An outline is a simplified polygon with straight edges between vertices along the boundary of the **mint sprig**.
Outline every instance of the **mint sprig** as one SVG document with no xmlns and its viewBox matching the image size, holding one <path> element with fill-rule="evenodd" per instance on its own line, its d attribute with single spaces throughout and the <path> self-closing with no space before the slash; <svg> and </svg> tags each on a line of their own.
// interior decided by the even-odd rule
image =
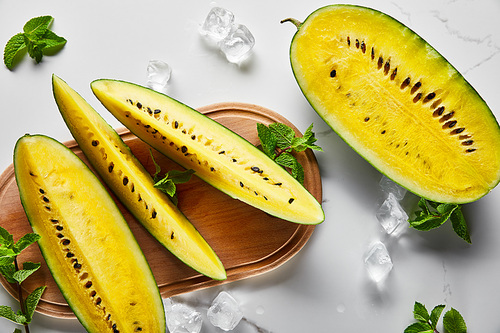
<svg viewBox="0 0 500 333">
<path fill-rule="evenodd" d="M 17 284 L 18 296 L 21 309 L 16 312 L 9 306 L 0 305 L 0 316 L 12 321 L 25 327 L 25 332 L 29 333 L 29 328 L 33 315 L 46 286 L 42 286 L 37 288 L 24 299 L 21 284 L 36 271 L 40 268 L 41 263 L 24 262 L 22 270 L 18 267 L 17 257 L 23 250 L 40 239 L 40 236 L 34 233 L 29 233 L 20 238 L 17 242 L 14 242 L 13 237 L 6 229 L 0 227 L 0 272 L 9 283 Z M 20 333 L 20 329 L 16 329 L 14 333 Z"/>
<path fill-rule="evenodd" d="M 404 331 L 404 333 L 438 333 L 437 326 L 442 313 L 445 308 L 445 305 L 438 305 L 433 308 L 430 314 L 423 303 L 415 302 L 413 312 L 416 322 L 408 326 Z M 446 312 L 443 318 L 444 333 L 467 333 L 467 327 L 465 321 L 459 312 L 456 309 L 452 308 Z"/>
<path fill-rule="evenodd" d="M 319 151 L 323 149 L 315 144 L 317 140 L 312 130 L 313 124 L 310 125 L 304 133 L 302 137 L 296 137 L 294 130 L 290 127 L 281 123 L 273 123 L 268 126 L 257 122 L 257 132 L 261 143 L 262 149 L 266 155 L 282 166 L 289 169 L 293 177 L 303 184 L 304 180 L 304 170 L 292 152 L 302 152 L 308 148 Z"/>
<path fill-rule="evenodd" d="M 22 33 L 19 33 L 10 38 L 4 49 L 4 63 L 9 70 L 12 70 L 26 52 L 32 58 L 38 63 L 42 60 L 43 55 L 50 54 L 56 52 L 64 46 L 67 42 L 65 38 L 59 36 L 49 29 L 49 27 L 53 21 L 52 16 L 41 16 L 30 19 L 24 26 Z"/>
<path fill-rule="evenodd" d="M 171 170 L 165 173 L 163 177 L 160 175 L 161 171 L 161 167 L 157 164 L 150 149 L 150 154 L 153 162 L 155 166 L 155 172 L 153 176 L 154 186 L 156 188 L 167 194 L 174 204 L 176 205 L 178 204 L 178 200 L 176 192 L 176 184 L 180 184 L 188 182 L 195 171 L 191 169 L 186 170 L 182 171 L 178 170 Z"/>
<path fill-rule="evenodd" d="M 447 204 L 434 202 L 421 198 L 418 203 L 419 210 L 415 212 L 415 218 L 409 220 L 410 226 L 418 230 L 427 231 L 438 227 L 445 223 L 448 219 L 451 221 L 454 231 L 463 239 L 470 244 L 471 242 L 470 236 L 466 222 L 461 209 L 461 206 L 457 204 Z"/>
</svg>

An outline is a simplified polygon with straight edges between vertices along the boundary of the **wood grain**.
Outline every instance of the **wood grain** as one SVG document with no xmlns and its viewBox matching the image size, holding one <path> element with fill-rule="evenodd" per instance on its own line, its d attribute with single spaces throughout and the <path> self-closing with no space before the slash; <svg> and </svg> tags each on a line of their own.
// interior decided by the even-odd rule
<svg viewBox="0 0 500 333">
<path fill-rule="evenodd" d="M 112 194 L 142 249 L 150 265 L 160 290 L 162 297 L 167 298 L 178 294 L 227 283 L 261 274 L 280 266 L 296 254 L 307 242 L 315 227 L 288 222 L 271 216 L 237 200 L 233 199 L 194 176 L 189 182 L 178 186 L 179 207 L 217 253 L 227 271 L 227 280 L 215 281 L 200 274 L 181 262 L 155 240 L 134 218 Z M 203 107 L 198 110 L 237 133 L 256 146 L 259 142 L 256 129 L 256 122 L 267 124 L 275 122 L 285 123 L 300 133 L 288 120 L 273 111 L 253 104 L 233 103 L 221 103 Z M 42 263 L 42 267 L 22 284 L 26 295 L 40 285 L 48 286 L 36 310 L 41 313 L 58 318 L 71 318 L 75 317 L 59 290 L 52 277 L 37 246 L 33 244 L 18 257 L 19 262 L 29 261 Z M 21 204 L 12 164 L 0 175 L 0 225 L 13 234 L 15 240 L 32 230 L 28 222 Z M 322 199 L 321 179 L 316 159 L 312 151 L 308 151 L 296 155 L 305 170 L 305 186 L 320 203 Z M 127 145 L 151 174 L 156 170 L 149 154 L 149 146 L 125 129 L 117 130 Z M 153 156 L 163 170 L 183 169 L 179 166 L 153 149 Z M 84 162 L 88 163 L 75 141 L 65 142 Z M 17 298 L 14 286 L 1 277 L 0 282 L 10 294 Z"/>
</svg>

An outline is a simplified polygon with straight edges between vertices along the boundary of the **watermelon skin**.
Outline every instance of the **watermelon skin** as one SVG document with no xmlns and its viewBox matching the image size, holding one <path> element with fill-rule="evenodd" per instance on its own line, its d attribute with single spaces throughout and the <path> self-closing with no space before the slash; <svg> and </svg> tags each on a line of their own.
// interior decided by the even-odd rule
<svg viewBox="0 0 500 333">
<path fill-rule="evenodd" d="M 298 29 L 291 42 L 290 55 L 292 69 L 299 87 L 313 108 L 344 141 L 382 173 L 417 195 L 436 202 L 460 204 L 475 201 L 490 192 L 500 182 L 500 128 L 495 117 L 485 102 L 476 91 L 452 65 L 424 40 L 409 28 L 388 15 L 366 7 L 347 5 L 332 5 L 321 8 L 310 14 L 303 23 L 293 20 Z"/>
</svg>

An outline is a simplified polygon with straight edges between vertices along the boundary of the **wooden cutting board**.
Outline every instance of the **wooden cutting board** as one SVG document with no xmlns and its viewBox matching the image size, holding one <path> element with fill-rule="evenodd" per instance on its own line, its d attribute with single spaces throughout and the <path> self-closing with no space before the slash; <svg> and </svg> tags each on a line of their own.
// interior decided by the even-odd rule
<svg viewBox="0 0 500 333">
<path fill-rule="evenodd" d="M 189 182 L 178 186 L 179 207 L 217 253 L 227 271 L 227 280 L 216 281 L 202 275 L 181 262 L 155 240 L 134 218 L 117 199 L 113 196 L 141 247 L 151 267 L 163 298 L 200 289 L 227 283 L 261 274 L 280 266 L 297 253 L 307 242 L 315 227 L 288 222 L 274 217 L 230 197 L 194 176 Z M 255 145 L 259 144 L 256 128 L 257 121 L 264 124 L 280 122 L 292 127 L 299 134 L 301 133 L 288 120 L 273 111 L 256 105 L 237 103 L 219 103 L 197 109 L 237 133 Z M 32 245 L 19 256 L 19 262 L 31 261 L 42 263 L 41 268 L 26 280 L 23 285 L 25 296 L 39 286 L 46 285 L 46 289 L 37 308 L 38 312 L 54 317 L 63 318 L 76 318 L 60 292 L 47 267 L 37 245 Z M 0 175 L 0 225 L 14 235 L 14 241 L 32 230 L 21 205 L 12 164 Z M 305 170 L 305 186 L 320 203 L 322 199 L 321 179 L 316 159 L 312 151 L 309 150 L 296 155 Z M 150 147 L 124 128 L 117 130 L 134 154 L 152 175 L 155 171 L 155 167 L 150 156 Z M 153 149 L 153 156 L 163 171 L 184 169 Z M 88 162 L 75 141 L 65 142 L 87 165 Z M 17 298 L 17 289 L 1 276 L 0 281 L 9 293 Z"/>
</svg>

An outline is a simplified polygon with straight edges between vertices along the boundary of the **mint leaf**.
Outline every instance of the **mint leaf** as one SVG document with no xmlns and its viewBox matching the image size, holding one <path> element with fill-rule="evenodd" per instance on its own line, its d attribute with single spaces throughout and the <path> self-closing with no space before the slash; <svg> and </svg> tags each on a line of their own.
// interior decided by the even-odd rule
<svg viewBox="0 0 500 333">
<path fill-rule="evenodd" d="M 458 206 L 452 213 L 450 217 L 451 222 L 454 230 L 457 234 L 458 235 L 467 242 L 471 244 L 471 240 L 467 225 L 460 206 Z"/>
<path fill-rule="evenodd" d="M 7 306 L 0 305 L 0 316 L 12 321 L 18 324 L 22 324 L 26 323 L 26 316 L 20 313 L 15 313 L 12 309 L 11 307 Z"/>
<path fill-rule="evenodd" d="M 30 36 L 30 39 L 38 39 L 42 37 L 44 35 L 48 28 L 51 23 L 52 23 L 53 19 L 51 16 L 39 16 L 41 17 L 36 17 L 31 19 L 27 22 L 25 24 L 23 28 L 24 34 Z"/>
<path fill-rule="evenodd" d="M 24 26 L 22 33 L 19 33 L 10 38 L 4 49 L 4 63 L 8 69 L 12 70 L 15 65 L 19 62 L 24 50 L 26 50 L 30 57 L 34 59 L 38 63 L 41 61 L 44 54 L 55 53 L 66 44 L 66 40 L 50 30 L 49 27 L 53 20 L 52 16 L 41 16 L 30 19 Z"/>
<path fill-rule="evenodd" d="M 404 330 L 404 333 L 434 333 L 434 331 L 431 326 L 427 323 L 422 322 L 418 322 L 410 325 Z"/>
<path fill-rule="evenodd" d="M 26 311 L 27 309 L 26 317 L 27 315 L 26 322 L 28 323 L 32 322 L 31 321 L 36 308 L 43 293 L 46 288 L 46 286 L 43 286 L 36 288 L 31 294 L 30 293 L 26 299 Z"/>
<path fill-rule="evenodd" d="M 56 52 L 66 44 L 67 40 L 64 38 L 59 36 L 52 31 L 51 30 L 47 30 L 44 35 L 40 38 L 40 42 L 44 43 L 45 45 L 43 52 L 45 54 L 50 54 L 54 52 Z"/>
<path fill-rule="evenodd" d="M 438 203 L 421 198 L 418 203 L 419 210 L 415 211 L 415 218 L 409 220 L 410 226 L 418 230 L 427 231 L 439 227 L 448 220 L 451 221 L 454 231 L 463 239 L 469 243 L 471 243 L 470 237 L 465 219 L 461 210 L 461 206 L 457 204 Z"/>
<path fill-rule="evenodd" d="M 14 273 L 13 272 L 12 278 L 19 283 L 21 283 L 32 274 L 40 268 L 40 263 L 25 262 L 24 264 L 23 262 L 23 269 L 19 270 Z"/>
<path fill-rule="evenodd" d="M 422 304 L 418 302 L 415 302 L 414 305 L 414 311 L 413 309 L 414 317 L 415 319 L 421 322 L 428 322 L 430 318 L 429 314 L 425 306 L 425 305 Z"/>
<path fill-rule="evenodd" d="M 299 152 L 306 150 L 308 148 L 319 151 L 322 151 L 322 148 L 314 144 L 317 140 L 315 137 L 315 135 L 312 130 L 313 126 L 313 124 L 311 124 L 307 129 L 303 135 L 302 137 L 297 138 L 293 138 L 291 147 L 296 151 Z"/>
<path fill-rule="evenodd" d="M 447 333 L 465 333 L 467 332 L 467 328 L 465 322 L 463 318 L 459 312 L 453 308 L 450 308 L 452 309 L 447 312 L 446 312 L 443 318 L 444 329 L 445 329 Z"/>
<path fill-rule="evenodd" d="M 441 314 L 445 307 L 445 305 L 436 305 L 431 312 L 430 317 L 431 324 L 433 329 L 436 329 L 437 324 L 441 315 Z"/>
<path fill-rule="evenodd" d="M 290 148 L 292 144 L 292 142 L 295 136 L 295 131 L 294 133 L 293 129 L 286 125 L 281 123 L 273 123 L 269 125 L 269 128 L 275 137 L 277 141 L 277 146 L 282 149 L 286 150 Z"/>
<path fill-rule="evenodd" d="M 178 202 L 176 195 L 176 184 L 180 184 L 189 181 L 192 175 L 196 172 L 191 169 L 183 171 L 176 170 L 172 170 L 166 173 L 163 179 L 158 180 L 160 181 L 155 182 L 154 187 L 157 188 L 168 195 L 176 206 Z"/>
<path fill-rule="evenodd" d="M 257 128 L 258 136 L 260 140 L 262 148 L 265 154 L 269 157 L 274 160 L 276 156 L 275 150 L 277 146 L 277 140 L 270 128 L 260 123 L 257 123 Z"/>
<path fill-rule="evenodd" d="M 7 265 L 1 265 L 0 268 L 0 272 L 9 283 L 16 283 L 17 281 L 13 278 L 13 274 L 16 272 L 14 263 L 13 262 Z"/>
<path fill-rule="evenodd" d="M 18 33 L 9 39 L 4 49 L 3 60 L 4 58 L 4 63 L 9 70 L 12 70 L 15 65 L 18 61 L 20 56 L 22 55 L 22 51 L 26 50 L 26 46 L 24 40 L 24 33 Z"/>
<path fill-rule="evenodd" d="M 159 175 L 161 171 L 161 167 L 159 166 L 155 160 L 151 149 L 149 150 L 151 158 L 155 167 L 155 172 L 153 176 L 153 179 L 155 183 L 159 181 L 160 180 Z"/>
<path fill-rule="evenodd" d="M 14 236 L 7 231 L 7 230 L 2 227 L 0 227 L 0 248 L 11 248 L 14 242 L 13 237 Z"/>
<path fill-rule="evenodd" d="M 16 243 L 14 246 L 14 251 L 18 254 L 23 250 L 32 244 L 38 241 L 41 237 L 41 236 L 35 233 L 28 233 L 20 238 Z"/>
<path fill-rule="evenodd" d="M 16 328 L 15 329 L 13 333 L 22 333 L 22 331 L 20 329 Z"/>
</svg>

